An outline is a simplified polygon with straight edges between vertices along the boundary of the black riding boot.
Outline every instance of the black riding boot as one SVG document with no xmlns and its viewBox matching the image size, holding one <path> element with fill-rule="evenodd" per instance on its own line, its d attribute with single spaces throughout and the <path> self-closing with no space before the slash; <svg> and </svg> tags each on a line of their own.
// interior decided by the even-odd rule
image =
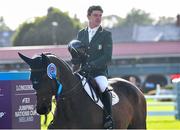
<svg viewBox="0 0 180 130">
<path fill-rule="evenodd" d="M 106 88 L 105 92 L 102 93 L 102 100 L 104 107 L 104 112 L 103 110 L 104 118 L 103 116 L 104 120 L 104 128 L 107 129 L 113 129 L 113 125 L 112 114 L 112 96 L 111 92 L 107 89 Z"/>
</svg>

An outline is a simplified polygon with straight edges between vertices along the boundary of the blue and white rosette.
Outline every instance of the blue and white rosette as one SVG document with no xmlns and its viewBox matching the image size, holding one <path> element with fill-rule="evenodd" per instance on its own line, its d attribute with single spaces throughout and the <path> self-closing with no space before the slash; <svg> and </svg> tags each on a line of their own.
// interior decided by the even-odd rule
<svg viewBox="0 0 180 130">
<path fill-rule="evenodd" d="M 56 78 L 57 74 L 57 69 L 55 64 L 54 63 L 50 63 L 47 67 L 47 73 L 48 77 L 52 79 L 55 78 Z"/>
<path fill-rule="evenodd" d="M 50 63 L 47 67 L 47 74 L 50 79 L 53 79 L 57 82 L 58 86 L 58 90 L 56 96 L 56 98 L 59 96 L 62 90 L 62 84 L 58 81 L 56 77 L 57 75 L 57 69 L 55 64 L 54 63 Z"/>
</svg>

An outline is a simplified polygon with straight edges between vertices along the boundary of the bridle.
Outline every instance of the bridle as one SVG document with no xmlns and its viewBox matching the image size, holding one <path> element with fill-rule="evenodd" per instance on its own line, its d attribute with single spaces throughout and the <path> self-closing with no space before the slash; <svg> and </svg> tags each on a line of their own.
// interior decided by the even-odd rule
<svg viewBox="0 0 180 130">
<path fill-rule="evenodd" d="M 51 83 L 52 89 L 53 96 L 54 94 L 57 102 L 59 100 L 64 100 L 73 96 L 79 92 L 85 85 L 86 83 L 81 86 L 81 84 L 80 86 L 82 79 L 83 81 L 85 77 L 81 78 L 81 80 L 77 80 L 79 81 L 73 84 L 75 85 L 72 85 L 73 87 L 67 91 L 63 93 L 61 93 L 61 92 L 63 88 L 63 87 L 58 77 L 56 76 L 55 76 L 51 79 L 52 81 L 52 85 Z M 35 85 L 40 84 L 41 81 L 42 83 L 43 78 L 47 76 L 47 74 L 43 72 L 47 71 L 44 69 L 35 69 L 31 70 L 31 73 L 34 72 L 40 73 L 40 72 L 44 74 L 40 77 L 41 78 L 33 81 L 32 79 L 31 79 L 33 86 L 37 86 Z M 40 87 L 38 88 L 32 87 L 36 90 L 40 88 Z M 54 87 L 53 81 L 55 82 L 55 86 Z M 56 89 L 57 87 L 57 91 L 56 93 Z"/>
</svg>

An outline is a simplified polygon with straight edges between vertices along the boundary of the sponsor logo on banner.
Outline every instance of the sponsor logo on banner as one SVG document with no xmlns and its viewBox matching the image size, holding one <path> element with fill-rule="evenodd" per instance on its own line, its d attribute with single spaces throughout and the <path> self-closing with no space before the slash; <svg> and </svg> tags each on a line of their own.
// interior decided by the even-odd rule
<svg viewBox="0 0 180 130">
<path fill-rule="evenodd" d="M 24 85 L 19 84 L 17 85 L 16 86 L 16 91 L 25 91 L 34 90 L 33 87 L 33 85 L 31 84 L 22 84 Z"/>
<path fill-rule="evenodd" d="M 3 117 L 5 114 L 5 112 L 0 112 L 0 118 L 4 118 Z"/>
<path fill-rule="evenodd" d="M 0 96 L 4 96 L 3 91 L 2 93 L 2 88 L 0 88 Z"/>
</svg>

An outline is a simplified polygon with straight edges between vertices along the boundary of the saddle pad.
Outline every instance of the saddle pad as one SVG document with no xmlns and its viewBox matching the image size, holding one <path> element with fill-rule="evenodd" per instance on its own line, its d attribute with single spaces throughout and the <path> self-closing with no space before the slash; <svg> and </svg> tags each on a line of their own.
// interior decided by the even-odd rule
<svg viewBox="0 0 180 130">
<path fill-rule="evenodd" d="M 93 102 L 95 102 L 97 105 L 100 106 L 101 108 L 103 108 L 103 104 L 101 100 L 98 100 L 96 93 L 94 92 L 94 90 L 93 90 L 94 99 L 93 98 L 91 93 L 90 87 L 87 81 L 86 81 L 86 78 L 80 75 L 79 72 L 78 75 L 81 79 L 84 79 L 82 80 L 82 84 L 84 86 L 84 88 L 87 93 L 93 101 Z M 112 93 L 112 106 L 116 104 L 119 102 L 119 98 L 117 95 L 114 91 L 110 91 Z M 98 102 L 97 103 L 95 101 L 97 101 L 98 100 Z M 95 101 L 94 100 L 95 99 Z"/>
</svg>

